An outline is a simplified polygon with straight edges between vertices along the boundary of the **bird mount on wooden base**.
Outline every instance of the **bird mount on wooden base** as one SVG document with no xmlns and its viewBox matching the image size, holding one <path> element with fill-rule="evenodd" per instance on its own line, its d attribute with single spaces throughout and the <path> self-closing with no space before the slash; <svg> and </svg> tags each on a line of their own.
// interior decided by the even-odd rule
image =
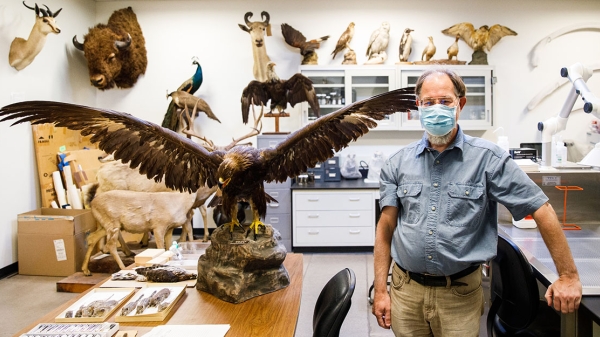
<svg viewBox="0 0 600 337">
<path fill-rule="evenodd" d="M 211 236 L 211 243 L 204 254 L 198 259 L 198 277 L 195 289 L 209 293 L 222 300 L 233 303 L 240 303 L 252 298 L 286 288 L 290 283 L 289 275 L 283 264 L 287 252 L 284 246 L 280 242 L 281 237 L 279 232 L 267 223 L 254 238 L 253 231 L 244 226 L 244 233 L 237 226 L 231 233 L 228 226 L 221 226 L 214 230 Z"/>
<path fill-rule="evenodd" d="M 466 61 L 453 60 L 441 59 L 437 59 L 439 60 L 419 61 L 415 61 L 411 63 L 414 65 L 465 65 Z"/>
</svg>

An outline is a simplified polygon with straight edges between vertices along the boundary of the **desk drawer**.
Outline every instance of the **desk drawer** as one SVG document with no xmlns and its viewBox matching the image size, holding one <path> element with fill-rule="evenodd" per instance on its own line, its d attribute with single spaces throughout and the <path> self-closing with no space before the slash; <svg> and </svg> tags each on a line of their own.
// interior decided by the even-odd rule
<svg viewBox="0 0 600 337">
<path fill-rule="evenodd" d="M 327 192 L 311 193 L 306 193 L 294 192 L 294 209 L 297 210 L 373 210 L 374 204 L 373 193 L 365 192 L 359 192 L 345 191 L 342 193 Z"/>
<path fill-rule="evenodd" d="M 294 223 L 296 227 L 349 227 L 372 226 L 374 217 L 373 211 L 369 210 L 325 211 L 320 211 L 313 210 L 309 211 L 296 211 L 294 214 Z"/>
<path fill-rule="evenodd" d="M 295 228 L 294 242 L 294 246 L 304 246 L 308 247 L 313 246 L 374 246 L 374 227 L 354 227 L 350 228 L 340 227 L 303 227 L 301 228 Z"/>
<path fill-rule="evenodd" d="M 267 203 L 267 214 L 284 213 L 290 213 L 291 199 L 291 189 L 272 189 L 270 190 L 266 190 L 267 193 L 278 201 L 274 202 Z"/>
</svg>

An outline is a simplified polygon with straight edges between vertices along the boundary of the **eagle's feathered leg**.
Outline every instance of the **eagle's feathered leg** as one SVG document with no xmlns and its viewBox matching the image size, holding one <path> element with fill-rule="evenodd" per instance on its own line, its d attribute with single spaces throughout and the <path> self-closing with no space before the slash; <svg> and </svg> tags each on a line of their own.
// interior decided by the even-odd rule
<svg viewBox="0 0 600 337">
<path fill-rule="evenodd" d="M 266 229 L 266 227 L 263 222 L 260 221 L 260 217 L 259 212 L 253 200 L 250 200 L 250 204 L 252 211 L 253 215 L 253 219 L 251 224 L 250 225 L 250 230 L 253 230 L 254 234 L 254 240 L 256 240 L 256 236 L 258 233 L 261 226 L 265 229 Z"/>
<path fill-rule="evenodd" d="M 237 216 L 238 208 L 237 203 L 233 203 L 233 204 L 230 210 L 230 216 L 231 222 L 224 224 L 224 226 L 229 224 L 230 228 L 231 237 L 233 240 L 233 232 L 235 227 L 237 226 L 244 230 L 243 226 L 242 226 L 238 220 Z"/>
</svg>

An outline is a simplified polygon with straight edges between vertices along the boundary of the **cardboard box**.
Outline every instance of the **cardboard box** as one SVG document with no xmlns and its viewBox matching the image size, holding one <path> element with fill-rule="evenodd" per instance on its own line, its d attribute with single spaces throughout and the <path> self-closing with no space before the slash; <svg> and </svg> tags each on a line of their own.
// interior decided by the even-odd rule
<svg viewBox="0 0 600 337">
<path fill-rule="evenodd" d="M 50 207 L 52 201 L 56 199 L 52 177 L 52 172 L 57 171 L 58 167 L 57 153 L 72 150 L 81 150 L 85 148 L 92 149 L 97 149 L 97 145 L 90 142 L 91 136 L 81 136 L 80 132 L 61 127 L 57 127 L 50 123 L 44 124 L 32 125 L 32 131 L 41 193 L 42 207 Z"/>
<path fill-rule="evenodd" d="M 96 221 L 90 210 L 79 210 L 43 208 L 18 215 L 18 262 L 19 274 L 32 275 L 61 276 L 68 276 L 81 270 L 87 247 L 86 239 L 88 234 L 96 230 Z"/>
</svg>

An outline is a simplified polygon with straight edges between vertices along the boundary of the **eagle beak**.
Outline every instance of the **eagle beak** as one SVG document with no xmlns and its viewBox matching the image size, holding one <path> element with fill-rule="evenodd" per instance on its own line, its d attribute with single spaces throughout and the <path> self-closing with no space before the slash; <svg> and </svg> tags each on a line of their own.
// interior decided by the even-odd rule
<svg viewBox="0 0 600 337">
<path fill-rule="evenodd" d="M 230 182 L 231 178 L 226 179 L 225 181 L 221 178 L 219 178 L 218 185 L 219 189 L 222 189 L 226 187 L 229 182 Z"/>
</svg>

